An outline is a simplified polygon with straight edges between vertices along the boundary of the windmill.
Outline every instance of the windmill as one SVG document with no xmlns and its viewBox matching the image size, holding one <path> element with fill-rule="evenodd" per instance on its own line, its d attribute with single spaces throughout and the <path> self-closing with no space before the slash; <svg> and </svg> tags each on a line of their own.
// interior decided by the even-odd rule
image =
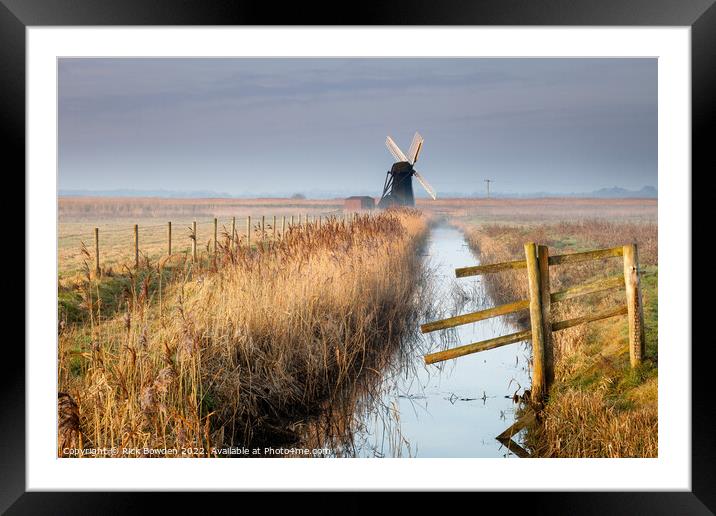
<svg viewBox="0 0 716 516">
<path fill-rule="evenodd" d="M 407 157 L 395 143 L 389 135 L 386 139 L 386 146 L 397 161 L 392 165 L 391 170 L 387 172 L 383 193 L 378 205 L 380 209 L 392 206 L 414 206 L 415 203 L 412 184 L 412 176 L 416 178 L 433 200 L 437 198 L 434 190 L 427 182 L 414 168 L 423 145 L 424 140 L 420 134 L 416 132 L 414 136 Z"/>
</svg>

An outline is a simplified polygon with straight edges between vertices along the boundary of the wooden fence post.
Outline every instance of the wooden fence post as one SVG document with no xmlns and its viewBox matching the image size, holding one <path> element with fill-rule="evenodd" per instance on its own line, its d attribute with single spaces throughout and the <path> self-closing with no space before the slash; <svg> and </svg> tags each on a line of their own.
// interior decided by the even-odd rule
<svg viewBox="0 0 716 516">
<path fill-rule="evenodd" d="M 551 292 L 549 270 L 549 256 L 548 247 L 540 244 L 537 249 L 540 278 L 541 304 L 543 325 L 545 368 L 545 381 L 547 394 L 554 380 L 554 354 L 552 333 L 551 312 Z"/>
<path fill-rule="evenodd" d="M 192 224 L 192 260 L 195 264 L 197 260 L 197 223 L 195 219 Z"/>
<path fill-rule="evenodd" d="M 247 237 L 247 245 L 250 251 L 251 245 L 251 218 L 249 214 L 247 217 L 246 231 Z"/>
<path fill-rule="evenodd" d="M 236 219 L 235 215 L 232 219 L 231 232 L 230 247 L 233 249 L 237 248 L 236 243 Z"/>
<path fill-rule="evenodd" d="M 532 350 L 533 359 L 531 395 L 533 403 L 540 405 L 547 395 L 546 372 L 545 338 L 542 301 L 543 297 L 538 256 L 538 249 L 536 243 L 525 243 L 524 247 L 526 259 L 530 300 L 530 315 Z"/>
<path fill-rule="evenodd" d="M 217 253 L 218 228 L 218 218 L 214 217 L 214 224 L 213 253 L 215 257 Z"/>
<path fill-rule="evenodd" d="M 265 216 L 262 215 L 261 224 L 261 236 L 262 246 L 265 239 Z"/>
<path fill-rule="evenodd" d="M 138 224 L 134 224 L 134 244 L 135 264 L 135 268 L 138 269 L 139 267 L 139 237 Z"/>
<path fill-rule="evenodd" d="M 276 222 L 277 220 L 275 215 L 273 216 L 272 235 L 272 241 L 275 242 L 276 240 Z"/>
<path fill-rule="evenodd" d="M 631 244 L 623 246 L 623 260 L 627 310 L 628 318 L 630 361 L 632 369 L 642 363 L 645 352 L 645 334 L 643 310 L 639 277 L 638 272 L 638 253 L 636 244 Z"/>
<path fill-rule="evenodd" d="M 294 224 L 294 215 L 291 215 L 290 222 L 290 227 L 293 228 Z"/>
<path fill-rule="evenodd" d="M 168 256 L 172 256 L 172 225 L 171 221 L 168 221 L 167 231 L 168 245 Z"/>
<path fill-rule="evenodd" d="M 98 279 L 101 274 L 100 262 L 99 253 L 99 228 L 95 226 L 94 230 L 95 244 L 95 274 Z"/>
<path fill-rule="evenodd" d="M 283 241 L 283 239 L 285 235 L 286 221 L 286 217 L 284 214 L 282 218 L 281 238 Z"/>
</svg>

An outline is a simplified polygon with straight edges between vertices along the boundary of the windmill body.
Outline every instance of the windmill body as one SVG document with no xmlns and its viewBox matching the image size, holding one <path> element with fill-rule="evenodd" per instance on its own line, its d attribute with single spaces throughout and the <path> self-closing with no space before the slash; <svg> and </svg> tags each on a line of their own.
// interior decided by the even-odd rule
<svg viewBox="0 0 716 516">
<path fill-rule="evenodd" d="M 386 146 L 397 161 L 392 166 L 387 173 L 382 196 L 378 204 L 379 208 L 388 208 L 392 206 L 414 206 L 415 202 L 412 181 L 414 175 L 429 195 L 435 200 L 436 193 L 423 177 L 415 170 L 414 166 L 419 156 L 424 140 L 419 133 L 415 133 L 407 156 L 403 153 L 389 135 L 386 139 Z"/>
<path fill-rule="evenodd" d="M 388 190 L 386 193 L 384 187 L 384 194 L 379 204 L 380 207 L 385 207 L 392 205 L 415 206 L 414 194 L 412 186 L 412 178 L 414 171 L 412 166 L 408 161 L 394 163 L 388 175 Z"/>
</svg>

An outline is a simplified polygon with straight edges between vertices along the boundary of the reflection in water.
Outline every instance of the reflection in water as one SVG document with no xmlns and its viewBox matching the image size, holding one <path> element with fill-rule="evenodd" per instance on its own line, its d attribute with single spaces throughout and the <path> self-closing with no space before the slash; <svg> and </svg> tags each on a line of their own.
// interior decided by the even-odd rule
<svg viewBox="0 0 716 516">
<path fill-rule="evenodd" d="M 331 403 L 319 419 L 306 426 L 304 435 L 307 446 L 331 448 L 338 457 L 497 457 L 514 456 L 494 438 L 514 422 L 516 405 L 512 402 L 513 395 L 522 393 L 529 385 L 529 349 L 527 344 L 514 344 L 429 366 L 424 365 L 423 355 L 430 352 L 486 339 L 516 331 L 503 316 L 427 335 L 414 334 L 394 356 L 385 357 L 384 362 L 362 372 L 357 383 Z M 455 279 L 454 268 L 479 263 L 470 251 L 460 231 L 451 227 L 441 226 L 433 229 L 427 245 L 427 266 L 431 272 L 426 290 L 432 297 L 420 323 L 494 306 L 489 298 L 480 277 Z"/>
</svg>

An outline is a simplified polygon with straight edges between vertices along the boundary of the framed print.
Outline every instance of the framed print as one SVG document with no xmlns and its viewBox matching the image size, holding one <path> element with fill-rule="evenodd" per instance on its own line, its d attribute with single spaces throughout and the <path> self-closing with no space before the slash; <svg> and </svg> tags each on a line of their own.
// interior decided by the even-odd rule
<svg viewBox="0 0 716 516">
<path fill-rule="evenodd" d="M 5 379 L 3 510 L 47 513 L 53 506 L 132 510 L 114 491 L 532 491 L 516 499 L 527 508 L 541 502 L 553 511 L 595 510 L 706 514 L 713 509 L 713 440 L 707 418 L 709 346 L 692 344 L 691 171 L 705 167 L 712 112 L 716 10 L 709 1 L 551 5 L 485 3 L 431 8 L 392 4 L 378 15 L 359 8 L 348 25 L 317 7 L 275 12 L 255 4 L 164 5 L 21 2 L 2 1 L 5 139 L 26 172 L 26 348 Z"/>
</svg>

